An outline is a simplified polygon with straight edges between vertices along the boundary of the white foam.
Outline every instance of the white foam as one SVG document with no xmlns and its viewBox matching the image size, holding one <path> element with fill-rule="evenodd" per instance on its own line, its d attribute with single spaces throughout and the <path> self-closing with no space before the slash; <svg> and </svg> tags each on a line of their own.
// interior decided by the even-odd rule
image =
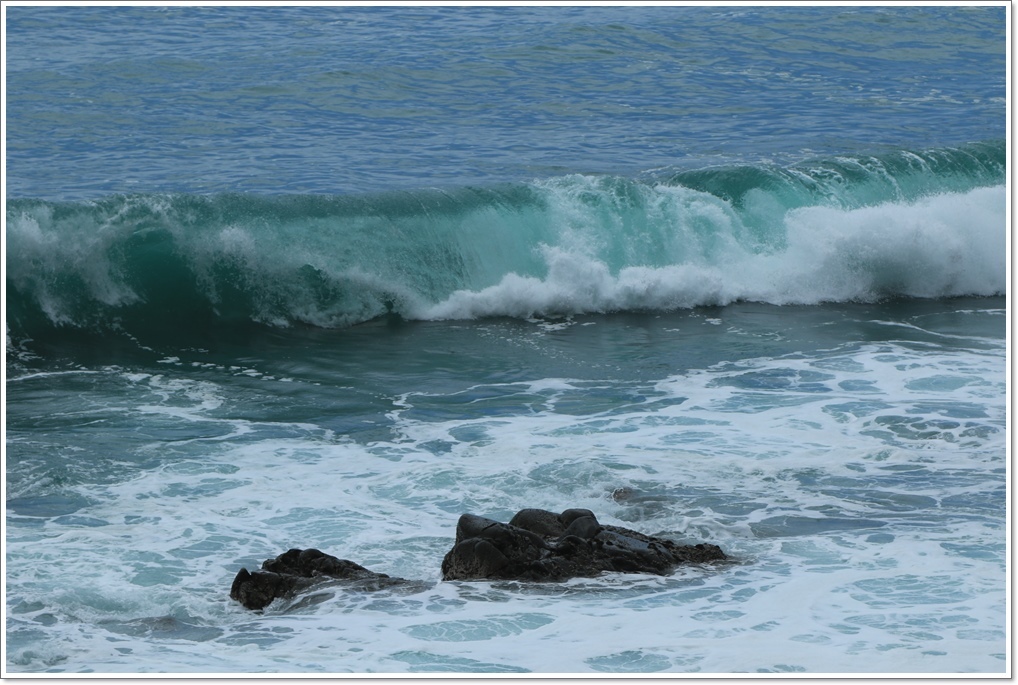
<svg viewBox="0 0 1018 685">
<path fill-rule="evenodd" d="M 141 297 L 128 286 L 118 268 L 110 258 L 111 248 L 133 230 L 133 225 L 126 221 L 117 226 L 115 217 L 105 223 L 82 217 L 66 231 L 52 231 L 55 220 L 52 207 L 39 206 L 12 217 L 6 223 L 6 238 L 8 265 L 7 278 L 17 288 L 33 292 L 42 310 L 56 324 L 74 323 L 76 314 L 67 301 L 60 282 L 70 263 L 75 278 L 80 282 L 80 286 L 94 300 L 108 306 L 122 306 L 141 302 Z"/>
<path fill-rule="evenodd" d="M 779 248 L 759 246 L 744 236 L 748 231 L 731 212 L 718 207 L 719 200 L 710 196 L 695 203 L 686 196 L 697 194 L 685 188 L 657 188 L 675 215 L 675 239 L 684 246 L 663 249 L 676 261 L 664 266 L 627 264 L 614 271 L 601 253 L 601 239 L 593 229 L 583 231 L 582 216 L 561 219 L 569 226 L 555 244 L 542 244 L 538 249 L 548 271 L 543 278 L 509 273 L 496 284 L 479 290 L 458 290 L 438 304 L 413 310 L 411 315 L 425 319 L 465 319 L 500 315 L 527 318 L 591 312 L 676 309 L 746 300 L 780 304 L 813 304 L 823 302 L 870 301 L 887 296 L 931 297 L 1002 294 L 1006 287 L 1004 250 L 1006 235 L 1004 186 L 927 197 L 910 204 L 890 203 L 855 209 L 812 207 L 790 210 L 781 217 L 784 245 Z M 697 243 L 696 225 L 708 223 L 714 236 L 710 251 L 690 252 L 686 246 Z"/>
<path fill-rule="evenodd" d="M 978 351 L 889 342 L 843 346 L 817 355 L 751 359 L 675 375 L 652 383 L 560 379 L 480 386 L 452 394 L 405 393 L 393 404 L 393 438 L 361 444 L 311 425 L 225 418 L 226 385 L 125 373 L 144 397 L 160 397 L 166 421 L 222 422 L 218 431 L 171 445 L 177 458 L 115 482 L 97 482 L 78 491 L 89 503 L 72 515 L 8 529 L 8 590 L 17 593 L 14 628 L 46 625 L 46 641 L 12 649 L 9 670 L 183 671 L 400 672 L 416 669 L 483 671 L 515 668 L 548 673 L 624 672 L 629 669 L 669 672 L 1001 672 L 1005 650 L 1003 499 L 1005 413 L 1004 345 Z M 439 583 L 439 567 L 460 513 L 467 511 L 504 520 L 521 507 L 590 507 L 602 521 L 686 541 L 714 541 L 743 563 L 716 569 L 686 568 L 667 578 L 613 575 L 549 587 L 510 583 Z M 432 581 L 435 586 L 406 596 L 341 593 L 302 610 L 280 601 L 261 615 L 245 611 L 225 597 L 234 573 L 293 547 L 314 547 L 392 575 Z"/>
</svg>

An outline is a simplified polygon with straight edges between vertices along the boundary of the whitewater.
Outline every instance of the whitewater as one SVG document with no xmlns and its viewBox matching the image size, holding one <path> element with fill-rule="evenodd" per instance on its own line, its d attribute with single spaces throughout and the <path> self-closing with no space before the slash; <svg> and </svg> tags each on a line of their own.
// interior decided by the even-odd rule
<svg viewBox="0 0 1018 685">
<path fill-rule="evenodd" d="M 1004 284 L 1006 187 L 1000 183 L 1006 165 L 1002 140 L 962 147 L 897 153 L 882 158 L 839 158 L 796 167 L 708 168 L 656 183 L 613 177 L 570 176 L 491 189 L 431 190 L 368 196 L 287 196 L 277 197 L 165 195 L 116 196 L 97 201 L 66 203 L 13 200 L 8 205 L 8 246 L 13 322 L 43 317 L 51 326 L 137 316 L 172 292 L 172 301 L 159 304 L 160 317 L 241 318 L 281 326 L 299 323 L 330 327 L 354 324 L 392 313 L 415 320 L 548 316 L 640 310 L 663 310 L 746 301 L 792 304 L 877 300 L 884 297 L 934 297 L 1001 294 Z"/>
<path fill-rule="evenodd" d="M 503 320 L 438 331 L 426 323 L 388 333 L 376 328 L 358 348 L 350 337 L 308 336 L 299 359 L 275 334 L 248 341 L 260 359 L 201 349 L 139 363 L 29 374 L 10 382 L 9 445 L 23 457 L 8 482 L 8 587 L 16 590 L 8 631 L 12 671 L 360 673 L 441 672 L 996 672 L 1005 664 L 1004 436 L 1002 302 L 971 300 L 917 309 L 894 321 L 885 307 L 844 306 L 836 324 L 807 308 L 734 307 L 643 319 Z M 681 569 L 669 577 L 612 575 L 557 584 L 440 582 L 439 563 L 462 511 L 504 520 L 520 507 L 590 507 L 603 521 L 685 541 L 711 541 L 736 560 L 734 567 Z M 313 547 L 391 575 L 431 581 L 434 587 L 409 596 L 329 591 L 311 608 L 282 601 L 255 615 L 227 599 L 232 574 L 292 547 Z M 837 343 L 851 329 L 867 329 L 869 342 Z M 572 373 L 521 379 L 533 367 Z M 733 357 L 733 352 L 769 347 L 778 354 Z M 48 437 L 26 430 L 44 420 Z M 663 366 L 692 368 L 659 376 Z"/>
<path fill-rule="evenodd" d="M 5 3 L 7 167 L 5 171 L 4 676 L 150 675 L 735 675 L 745 677 L 1010 675 L 1009 184 L 1005 53 L 1011 6 L 528 6 L 466 7 L 284 6 L 50 7 Z M 522 508 L 589 508 L 601 522 L 686 544 L 718 544 L 729 563 L 681 566 L 668 575 L 609 573 L 557 583 L 440 580 L 462 513 L 506 521 Z M 328 585 L 251 612 L 229 597 L 234 576 L 292 548 L 311 548 L 420 585 L 372 592 Z"/>
</svg>

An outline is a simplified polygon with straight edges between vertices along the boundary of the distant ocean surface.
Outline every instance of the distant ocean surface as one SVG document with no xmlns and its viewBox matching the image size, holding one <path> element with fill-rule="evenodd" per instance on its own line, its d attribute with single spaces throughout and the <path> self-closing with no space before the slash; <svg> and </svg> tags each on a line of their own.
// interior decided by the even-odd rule
<svg viewBox="0 0 1018 685">
<path fill-rule="evenodd" d="M 1006 43 L 1011 10 L 1003 3 L 984 6 L 398 6 L 169 7 L 5 6 L 6 44 L 6 673 L 142 673 L 1010 673 L 1007 512 L 1007 242 Z M 717 543 L 736 564 L 681 568 L 668 577 L 616 574 L 555 584 L 439 581 L 461 512 L 503 520 L 526 507 L 592 509 L 601 521 L 688 543 Z M 338 592 L 311 607 L 280 600 L 256 614 L 228 599 L 234 574 L 294 547 L 313 547 L 386 574 L 435 582 L 416 594 Z"/>
</svg>

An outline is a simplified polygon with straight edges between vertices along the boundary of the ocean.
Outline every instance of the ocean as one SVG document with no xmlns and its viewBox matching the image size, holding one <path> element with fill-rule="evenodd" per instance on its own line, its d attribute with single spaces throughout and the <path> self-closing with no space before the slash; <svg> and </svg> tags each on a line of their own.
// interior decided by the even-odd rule
<svg viewBox="0 0 1018 685">
<path fill-rule="evenodd" d="M 6 4 L 5 326 L 5 674 L 195 674 L 1010 674 L 1008 393 L 1008 3 L 957 6 L 471 5 L 114 6 Z M 601 521 L 680 542 L 719 544 L 731 563 L 681 567 L 669 576 L 613 573 L 556 583 L 442 581 L 440 566 L 463 512 L 505 521 L 522 508 L 589 508 Z M 411 592 L 323 590 L 312 603 L 282 599 L 255 613 L 228 598 L 233 576 L 291 548 L 313 548 L 390 575 L 426 582 Z"/>
</svg>

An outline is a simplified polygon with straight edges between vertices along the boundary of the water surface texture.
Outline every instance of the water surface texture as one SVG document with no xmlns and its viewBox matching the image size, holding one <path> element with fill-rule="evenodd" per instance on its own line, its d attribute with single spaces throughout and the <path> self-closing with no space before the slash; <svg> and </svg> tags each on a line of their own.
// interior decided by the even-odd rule
<svg viewBox="0 0 1018 685">
<path fill-rule="evenodd" d="M 1006 6 L 949 7 L 511 7 L 102 7 L 6 6 L 6 674 L 53 673 L 550 673 L 1010 673 L 1007 596 Z M 611 574 L 557 584 L 440 581 L 440 564 L 463 512 L 504 520 L 525 508 L 591 508 L 601 521 L 674 540 L 719 544 L 734 564 L 683 568 L 668 576 Z M 410 593 L 329 591 L 250 613 L 227 597 L 234 574 L 294 547 L 314 547 L 377 571 L 431 583 Z"/>
</svg>

